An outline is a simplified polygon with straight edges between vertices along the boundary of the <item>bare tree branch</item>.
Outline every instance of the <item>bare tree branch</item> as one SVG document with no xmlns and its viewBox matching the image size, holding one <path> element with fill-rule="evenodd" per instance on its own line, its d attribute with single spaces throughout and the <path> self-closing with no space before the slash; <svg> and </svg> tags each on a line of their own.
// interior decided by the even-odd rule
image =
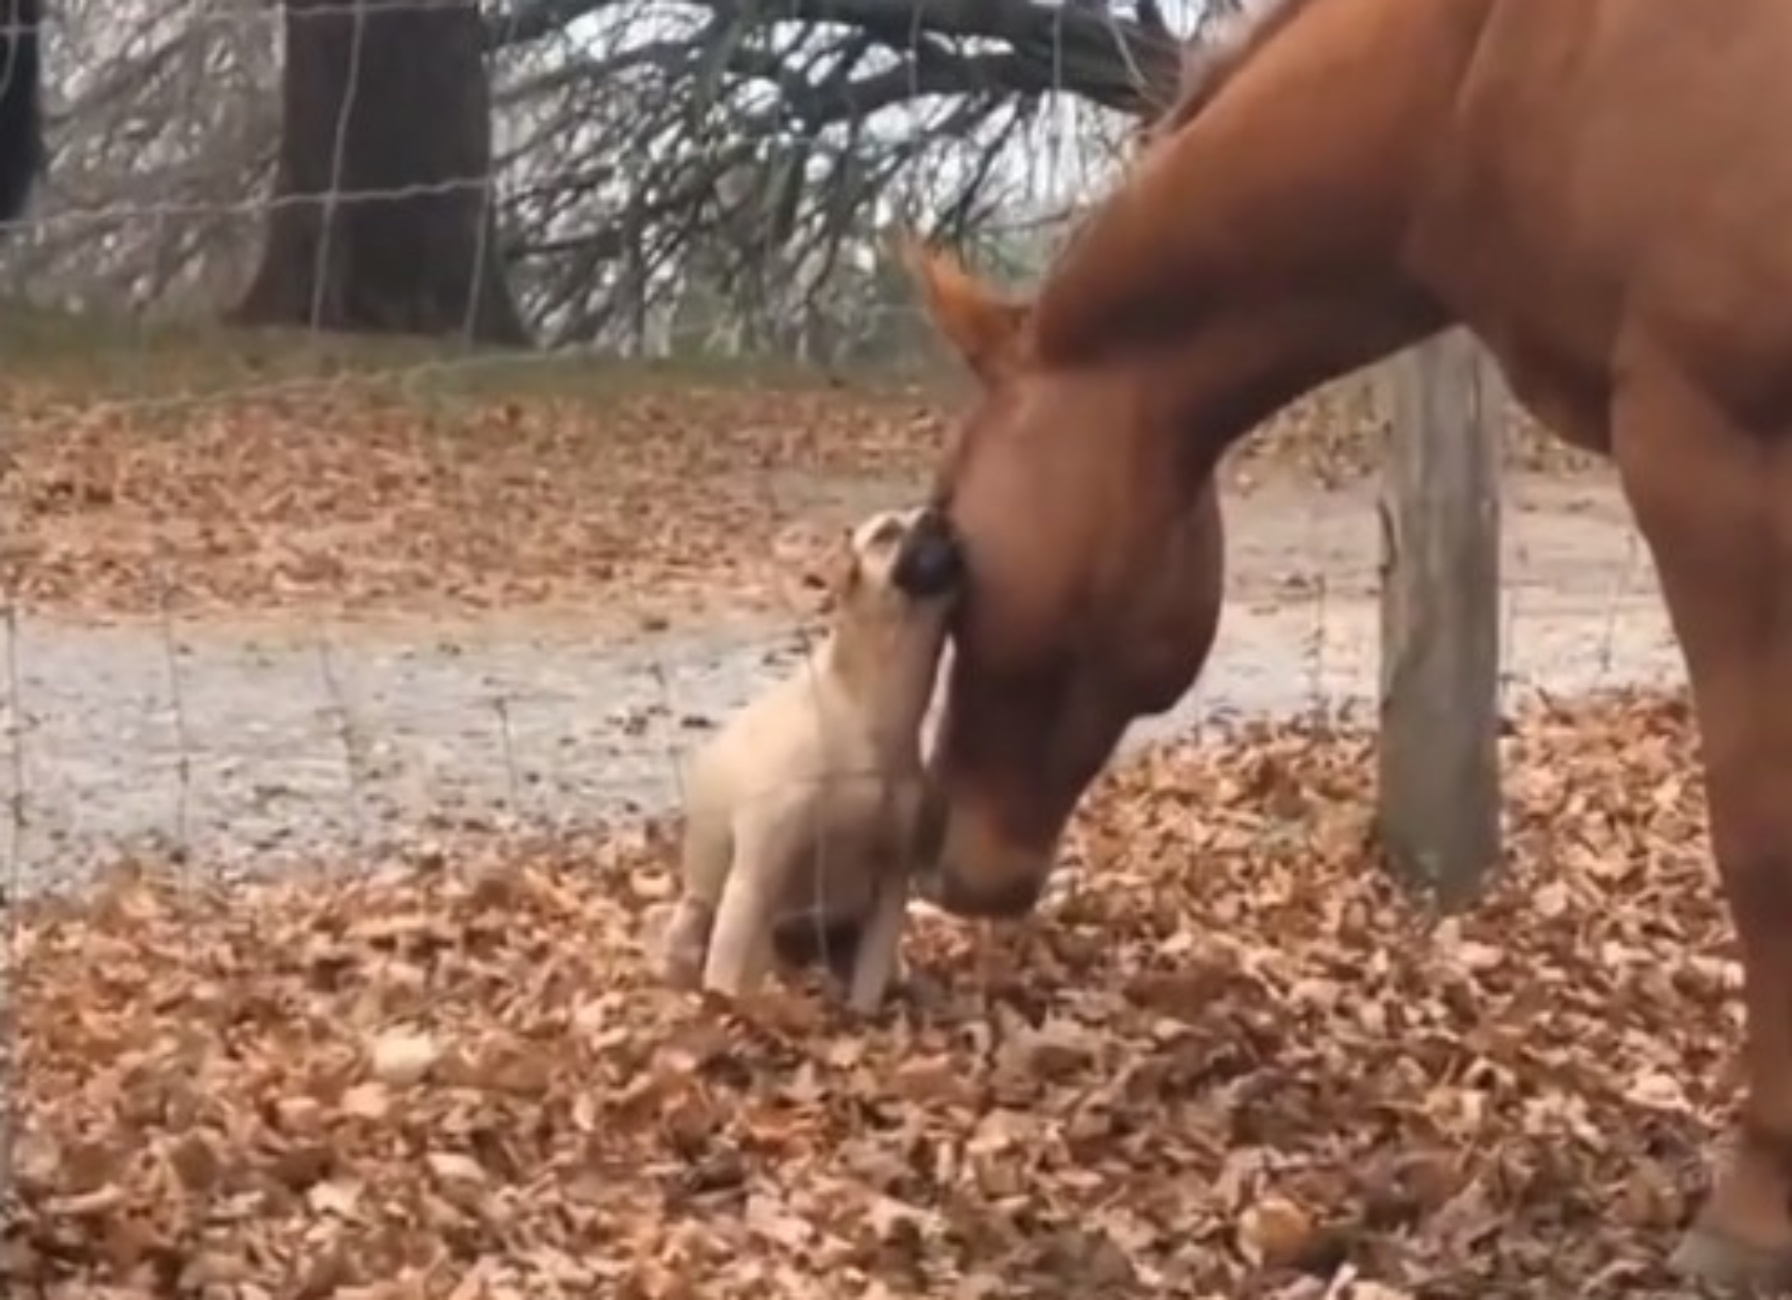
<svg viewBox="0 0 1792 1300">
<path fill-rule="evenodd" d="M 746 27 L 788 23 L 853 29 L 906 56 L 936 80 L 918 87 L 909 97 L 979 89 L 1026 95 L 1055 90 L 1124 112 L 1145 114 L 1175 87 L 1180 48 L 1154 0 L 1145 0 L 1137 19 L 1118 18 L 1104 7 L 1066 7 L 1033 0 L 691 0 Z M 533 42 L 563 30 L 570 22 L 623 7 L 623 0 L 515 0 L 488 16 L 488 41 L 493 49 Z M 935 42 L 940 40 L 993 42 L 1007 47 L 1005 58 L 974 59 Z M 948 70 L 948 59 L 961 64 L 956 74 Z M 922 60 L 919 49 L 929 49 L 932 57 Z"/>
<path fill-rule="evenodd" d="M 1018 265 L 1040 255 L 1060 220 L 1131 146 L 1131 128 L 1174 96 L 1181 51 L 1158 0 L 488 0 L 481 16 L 491 75 L 500 248 L 522 309 L 542 338 L 645 350 L 770 348 L 818 356 L 898 347 L 921 333 L 903 277 L 887 256 L 890 230 L 899 223 L 979 245 L 984 256 Z M 213 308 L 239 295 L 264 233 L 279 124 L 279 7 L 262 0 L 60 0 L 46 61 L 52 171 L 34 224 L 0 249 L 6 284 L 48 302 L 179 312 Z"/>
</svg>

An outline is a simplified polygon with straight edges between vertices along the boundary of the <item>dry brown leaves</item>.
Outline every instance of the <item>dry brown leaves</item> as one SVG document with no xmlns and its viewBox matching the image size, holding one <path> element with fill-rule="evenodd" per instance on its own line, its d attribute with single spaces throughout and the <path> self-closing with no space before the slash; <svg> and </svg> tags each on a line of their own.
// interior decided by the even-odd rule
<svg viewBox="0 0 1792 1300">
<path fill-rule="evenodd" d="M 909 941 L 919 991 L 872 1023 L 856 1024 L 809 991 L 780 987 L 735 1013 L 651 985 L 640 953 L 641 915 L 669 889 L 663 831 L 570 845 L 453 843 L 356 882 L 260 884 L 227 892 L 126 880 L 96 904 L 33 909 L 20 941 L 21 1124 L 1 1274 L 15 1294 L 341 1297 L 1350 1296 L 1638 1295 L 1667 1284 L 1658 1263 L 1701 1180 L 1700 1161 L 1730 1095 L 1736 971 L 1704 853 L 1688 719 L 1678 701 L 1634 698 L 1528 716 L 1508 746 L 1511 870 L 1474 913 L 1433 925 L 1383 879 L 1366 840 L 1371 756 L 1365 736 L 1263 725 L 1233 741 L 1156 752 L 1108 779 L 1080 822 L 1072 887 L 1036 922 L 999 928 L 921 917 Z"/>
<path fill-rule="evenodd" d="M 790 608 L 807 566 L 832 537 L 806 484 L 784 474 L 887 476 L 918 464 L 939 439 L 932 415 L 912 398 L 730 387 L 665 394 L 633 391 L 604 398 L 459 399 L 437 403 L 364 391 L 278 396 L 161 408 L 21 396 L 5 412 L 12 463 L 0 490 L 15 518 L 5 542 L 22 595 L 34 605 L 116 612 L 154 612 L 168 599 L 181 609 L 263 609 L 311 605 L 346 611 L 450 603 L 461 610 L 567 601 L 622 605 L 633 615 L 661 619 L 722 590 L 739 609 Z"/>
<path fill-rule="evenodd" d="M 839 529 L 869 507 L 918 492 L 936 458 L 959 394 L 927 390 L 767 387 L 671 380 L 662 388 L 620 382 L 613 392 L 422 395 L 369 383 L 216 395 L 188 404 L 90 395 L 65 377 L 53 383 L 9 381 L 0 391 L 6 446 L 0 461 L 0 577 L 31 605 L 85 613 L 321 608 L 338 613 L 567 603 L 649 625 L 697 611 L 787 612 L 806 604 L 801 585 Z M 1290 411 L 1233 457 L 1230 478 L 1239 488 L 1283 473 L 1321 484 L 1345 483 L 1373 466 L 1382 437 L 1365 386 L 1340 386 Z M 1524 465 L 1561 459 L 1532 434 L 1514 435 L 1513 458 Z"/>
</svg>

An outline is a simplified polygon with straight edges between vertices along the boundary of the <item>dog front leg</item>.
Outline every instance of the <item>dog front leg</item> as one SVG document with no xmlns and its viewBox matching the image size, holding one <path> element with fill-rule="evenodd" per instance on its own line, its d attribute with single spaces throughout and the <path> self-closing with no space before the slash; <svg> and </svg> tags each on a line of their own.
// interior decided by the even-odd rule
<svg viewBox="0 0 1792 1300">
<path fill-rule="evenodd" d="M 860 937 L 852 965 L 848 996 L 849 1005 L 860 1014 L 871 1014 L 879 1008 L 890 985 L 900 972 L 900 940 L 907 913 L 909 878 L 904 871 L 886 871 L 878 881 L 871 911 Z"/>
<path fill-rule="evenodd" d="M 678 900 L 659 938 L 657 952 L 657 973 L 662 981 L 676 988 L 695 988 L 700 980 L 714 920 L 714 908 L 701 898 L 687 894 Z"/>
<path fill-rule="evenodd" d="M 734 858 L 715 913 L 702 980 L 704 989 L 736 998 L 756 986 L 772 963 L 774 925 L 786 893 L 786 885 L 805 844 L 806 807 L 781 809 L 764 807 L 752 811 L 750 824 L 739 827 L 734 842 Z"/>
<path fill-rule="evenodd" d="M 681 848 L 680 873 L 681 893 L 660 935 L 656 960 L 658 977 L 675 988 L 692 989 L 700 985 L 717 906 L 733 860 L 733 835 L 731 818 L 707 800 L 695 799 L 688 806 Z"/>
</svg>

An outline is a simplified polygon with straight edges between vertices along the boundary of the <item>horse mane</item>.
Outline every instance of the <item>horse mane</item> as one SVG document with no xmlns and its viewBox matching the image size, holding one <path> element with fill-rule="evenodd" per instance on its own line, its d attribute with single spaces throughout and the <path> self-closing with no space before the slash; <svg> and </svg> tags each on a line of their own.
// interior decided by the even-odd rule
<svg viewBox="0 0 1792 1300">
<path fill-rule="evenodd" d="M 1254 8 L 1232 12 L 1214 24 L 1211 33 L 1185 43 L 1175 98 L 1149 127 L 1152 139 L 1170 135 L 1194 120 L 1266 43 L 1275 38 L 1312 0 L 1264 0 Z"/>
<path fill-rule="evenodd" d="M 1317 0 L 1263 0 L 1253 7 L 1233 13 L 1217 23 L 1211 35 L 1186 44 L 1176 98 L 1146 129 L 1142 147 L 1109 197 L 1082 218 L 1064 242 L 1034 304 L 1034 338 L 1048 354 L 1070 355 L 1089 342 L 1112 343 L 1113 331 L 1089 329 L 1080 324 L 1136 286 L 1114 279 L 1108 263 L 1117 247 L 1140 239 L 1146 232 L 1139 227 L 1143 219 L 1135 202 L 1114 202 L 1136 182 L 1162 144 L 1196 120 L 1275 38 L 1284 33 Z M 1135 313 L 1129 322 L 1135 329 L 1143 323 Z M 1148 273 L 1159 277 L 1163 267 L 1154 265 Z"/>
</svg>

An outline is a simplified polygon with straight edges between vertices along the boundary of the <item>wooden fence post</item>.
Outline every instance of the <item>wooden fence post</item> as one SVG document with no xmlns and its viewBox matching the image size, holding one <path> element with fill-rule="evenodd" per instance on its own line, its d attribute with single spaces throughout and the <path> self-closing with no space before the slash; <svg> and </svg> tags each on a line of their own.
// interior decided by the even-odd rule
<svg viewBox="0 0 1792 1300">
<path fill-rule="evenodd" d="M 1480 348 L 1464 331 L 1455 331 L 1395 359 L 1392 432 L 1380 504 L 1383 541 L 1378 825 L 1393 868 L 1407 882 L 1433 890 L 1447 908 L 1468 902 L 1497 864 L 1500 852 L 1500 787 L 1498 766 L 1499 578 L 1499 429 Z"/>
</svg>

